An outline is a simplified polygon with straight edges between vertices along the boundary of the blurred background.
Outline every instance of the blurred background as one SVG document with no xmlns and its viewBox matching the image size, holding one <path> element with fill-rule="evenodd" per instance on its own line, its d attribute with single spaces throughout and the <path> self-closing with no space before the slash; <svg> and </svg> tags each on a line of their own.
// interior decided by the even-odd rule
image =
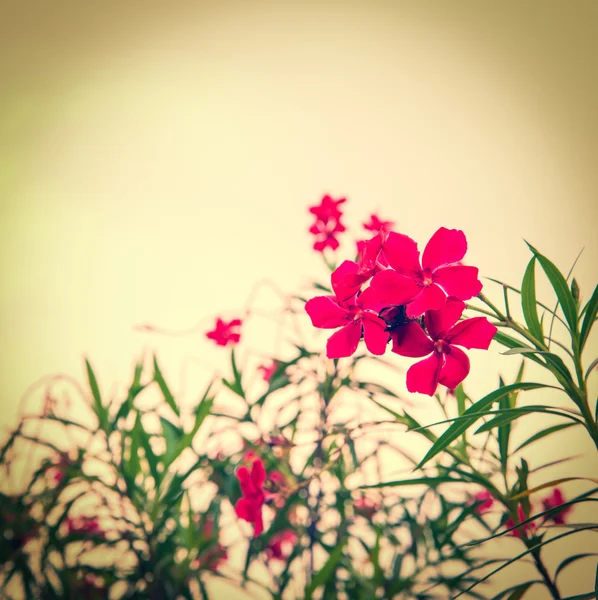
<svg viewBox="0 0 598 600">
<path fill-rule="evenodd" d="M 14 424 L 20 398 L 39 377 L 59 372 L 83 378 L 83 353 L 89 357 L 106 387 L 128 381 L 134 362 L 143 351 L 157 351 L 174 385 L 189 389 L 228 361 L 228 353 L 215 349 L 204 336 L 215 316 L 240 316 L 257 281 L 269 280 L 286 293 L 297 292 L 313 278 L 326 279 L 326 272 L 311 246 L 307 208 L 325 193 L 347 197 L 346 220 L 350 230 L 339 256 L 352 257 L 361 224 L 374 210 L 423 245 L 439 226 L 464 229 L 469 243 L 467 261 L 483 273 L 518 286 L 529 257 L 524 237 L 566 272 L 583 249 L 575 271 L 586 301 L 595 282 L 597 258 L 598 126 L 598 3 L 580 0 L 572 4 L 560 2 L 294 2 L 78 3 L 0 4 L 0 239 L 2 279 L 0 302 L 1 426 Z M 474 398 L 496 387 L 498 370 L 511 379 L 520 361 L 492 353 L 473 353 L 468 391 Z M 244 331 L 245 341 L 264 355 L 276 352 L 276 332 L 255 320 Z M 174 331 L 194 330 L 187 336 L 158 335 L 139 330 L 146 323 Z M 257 303 L 268 309 L 281 305 L 277 295 L 265 290 Z M 563 434 L 564 445 L 581 455 L 591 447 Z M 500 298 L 499 290 L 488 285 L 485 294 Z M 588 459 L 583 467 L 590 472 L 598 465 Z"/>
</svg>

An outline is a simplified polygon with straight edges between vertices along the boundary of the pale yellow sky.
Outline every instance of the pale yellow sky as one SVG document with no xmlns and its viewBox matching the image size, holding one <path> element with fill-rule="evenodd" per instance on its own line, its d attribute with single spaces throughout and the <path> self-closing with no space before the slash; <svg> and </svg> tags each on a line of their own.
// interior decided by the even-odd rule
<svg viewBox="0 0 598 600">
<path fill-rule="evenodd" d="M 175 382 L 185 360 L 196 366 L 185 386 L 190 390 L 208 377 L 210 366 L 223 367 L 226 353 L 216 351 L 202 335 L 168 338 L 135 332 L 134 325 L 145 322 L 180 330 L 221 313 L 231 317 L 240 312 L 254 283 L 266 277 L 288 293 L 325 272 L 310 247 L 306 207 L 326 192 L 347 198 L 347 222 L 359 237 L 358 224 L 376 209 L 423 245 L 439 226 L 463 228 L 469 241 L 468 261 L 485 274 L 518 285 L 528 259 L 524 237 L 566 270 L 584 247 L 577 274 L 586 300 L 596 279 L 598 156 L 598 8 L 592 1 L 574 3 L 542 2 L 489 4 L 476 2 L 232 3 L 186 3 L 138 8 L 65 3 L 26 8 L 0 7 L 0 237 L 2 280 L 0 306 L 3 424 L 13 423 L 19 398 L 36 378 L 59 371 L 82 378 L 82 353 L 89 355 L 106 385 L 127 381 L 133 361 L 143 349 L 156 350 Z M 491 390 L 499 367 L 510 377 L 518 363 L 493 351 L 490 356 L 473 352 L 469 390 L 475 396 Z M 274 352 L 275 332 L 256 321 L 246 330 L 246 344 L 266 353 Z M 262 305 L 276 305 L 272 295 L 263 293 Z M 354 250 L 347 240 L 346 257 Z"/>
</svg>

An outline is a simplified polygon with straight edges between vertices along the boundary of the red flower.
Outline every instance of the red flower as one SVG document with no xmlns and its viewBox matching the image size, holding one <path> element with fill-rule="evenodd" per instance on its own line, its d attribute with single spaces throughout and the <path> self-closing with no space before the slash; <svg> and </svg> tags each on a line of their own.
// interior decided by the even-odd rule
<svg viewBox="0 0 598 600">
<path fill-rule="evenodd" d="M 310 212 L 315 215 L 316 219 L 313 225 L 309 228 L 309 232 L 315 235 L 315 241 L 313 247 L 316 251 L 322 252 L 327 248 L 334 250 L 338 249 L 339 243 L 336 238 L 336 234 L 344 232 L 345 228 L 341 221 L 342 213 L 338 206 L 346 201 L 345 197 L 335 201 L 330 196 L 326 195 L 322 198 L 320 205 L 316 205 L 309 208 Z"/>
<path fill-rule="evenodd" d="M 510 532 L 513 536 L 517 537 L 521 537 L 525 534 L 530 534 L 534 532 L 538 525 L 531 520 L 530 522 L 520 526 Z M 505 527 L 509 529 L 520 523 L 526 519 L 525 513 L 523 508 L 520 503 L 517 508 L 517 523 L 516 523 L 510 515 L 505 523 Z"/>
<path fill-rule="evenodd" d="M 468 375 L 470 366 L 468 357 L 458 346 L 466 348 L 488 349 L 489 345 L 498 329 L 484 317 L 475 317 L 457 323 L 465 307 L 464 301 L 449 297 L 441 310 L 426 312 L 424 319 L 427 331 L 431 339 L 426 335 L 418 323 L 412 322 L 402 326 L 392 333 L 393 344 L 392 351 L 402 356 L 415 357 L 431 356 L 411 366 L 407 373 L 407 387 L 410 392 L 417 392 L 433 396 L 439 383 L 453 390 Z"/>
<path fill-rule="evenodd" d="M 486 490 L 482 490 L 474 495 L 471 499 L 472 503 L 476 505 L 474 510 L 479 516 L 489 511 L 492 507 L 494 503 L 494 497 Z"/>
<path fill-rule="evenodd" d="M 371 231 L 377 232 L 381 230 L 386 232 L 390 232 L 395 223 L 391 221 L 384 221 L 379 218 L 376 214 L 371 214 L 369 222 L 363 224 L 364 229 Z"/>
<path fill-rule="evenodd" d="M 237 474 L 243 497 L 238 500 L 235 506 L 236 513 L 238 517 L 253 524 L 254 526 L 254 537 L 258 537 L 263 530 L 263 507 L 266 497 L 263 487 L 266 479 L 266 475 L 263 463 L 260 459 L 256 459 L 253 463 L 251 472 L 244 466 L 238 467 Z"/>
<path fill-rule="evenodd" d="M 241 319 L 234 319 L 227 323 L 220 318 L 217 318 L 215 328 L 207 333 L 206 334 L 206 338 L 213 340 L 218 346 L 236 345 L 240 340 L 240 333 L 239 329 L 242 323 Z"/>
<path fill-rule="evenodd" d="M 369 520 L 371 520 L 380 507 L 377 503 L 368 497 L 363 496 L 355 499 L 353 506 L 355 513 L 364 517 Z"/>
<path fill-rule="evenodd" d="M 377 312 L 368 308 L 367 304 L 368 290 L 364 293 L 356 295 L 345 301 L 340 300 L 338 296 L 321 296 L 313 298 L 306 303 L 305 308 L 314 326 L 318 328 L 331 329 L 341 328 L 328 339 L 327 346 L 327 354 L 328 358 L 350 357 L 356 350 L 362 335 L 369 351 L 377 355 L 383 355 L 389 338 L 385 321 L 378 317 Z M 335 284 L 333 276 L 333 289 Z"/>
<path fill-rule="evenodd" d="M 68 516 L 66 520 L 67 531 L 67 535 L 72 535 L 76 534 L 88 536 L 105 537 L 105 533 L 100 527 L 98 521 L 95 517 L 80 516 L 76 517 L 72 517 Z"/>
<path fill-rule="evenodd" d="M 465 255 L 467 248 L 466 238 L 462 231 L 440 228 L 429 241 L 424 250 L 421 262 L 416 242 L 407 236 L 393 232 L 389 233 L 383 248 L 385 257 L 392 269 L 374 276 L 372 283 L 375 287 L 382 287 L 389 292 L 388 297 L 381 296 L 380 300 L 387 304 L 399 304 L 392 299 L 393 294 L 405 287 L 407 278 L 416 283 L 419 289 L 417 294 L 407 305 L 407 317 L 414 318 L 429 310 L 440 310 L 444 305 L 447 294 L 462 300 L 470 299 L 481 291 L 482 285 L 478 278 L 478 268 L 458 264 Z M 378 285 L 376 280 L 385 277 L 384 286 Z"/>
<path fill-rule="evenodd" d="M 276 560 L 285 561 L 290 556 L 292 549 L 298 538 L 296 533 L 291 528 L 277 533 L 270 539 L 265 550 L 266 556 L 268 560 Z"/>
<path fill-rule="evenodd" d="M 542 503 L 545 511 L 560 506 L 566 502 L 566 501 L 561 491 L 558 487 L 553 489 L 552 494 L 544 499 Z M 573 505 L 563 507 L 560 511 L 556 511 L 546 517 L 558 524 L 565 524 L 565 516 L 573 510 Z"/>
<path fill-rule="evenodd" d="M 279 365 L 278 361 L 273 360 L 268 364 L 262 365 L 257 368 L 262 372 L 262 377 L 266 382 L 270 382 Z"/>
</svg>

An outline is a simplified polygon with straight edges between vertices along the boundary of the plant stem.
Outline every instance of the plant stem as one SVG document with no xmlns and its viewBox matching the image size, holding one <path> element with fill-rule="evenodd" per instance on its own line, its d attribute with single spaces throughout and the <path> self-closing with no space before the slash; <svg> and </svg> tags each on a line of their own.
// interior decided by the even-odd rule
<svg viewBox="0 0 598 600">
<path fill-rule="evenodd" d="M 561 600 L 562 598 L 558 589 L 555 583 L 551 578 L 541 558 L 540 549 L 536 548 L 531 550 L 531 553 L 535 564 L 538 571 L 541 575 L 551 595 L 554 600 Z M 526 540 L 526 544 L 530 549 L 532 548 Z"/>
</svg>

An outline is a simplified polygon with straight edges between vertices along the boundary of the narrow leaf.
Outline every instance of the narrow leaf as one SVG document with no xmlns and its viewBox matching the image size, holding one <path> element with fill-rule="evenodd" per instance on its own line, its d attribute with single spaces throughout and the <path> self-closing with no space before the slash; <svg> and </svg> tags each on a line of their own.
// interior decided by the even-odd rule
<svg viewBox="0 0 598 600">
<path fill-rule="evenodd" d="M 180 416 L 180 411 L 177 405 L 173 396 L 168 387 L 160 369 L 155 356 L 154 357 L 154 379 L 158 384 L 162 392 L 164 399 L 177 416 Z"/>
<path fill-rule="evenodd" d="M 556 432 L 579 424 L 580 423 L 563 423 L 550 427 L 535 434 L 516 448 L 515 453 L 532 443 L 541 439 Z"/>
<path fill-rule="evenodd" d="M 532 257 L 524 274 L 521 291 L 521 299 L 524 318 L 530 332 L 539 342 L 543 343 L 544 339 L 543 332 L 538 318 L 537 309 L 535 283 L 535 266 L 536 258 Z"/>
<path fill-rule="evenodd" d="M 592 296 L 584 308 L 585 316 L 581 328 L 580 341 L 579 345 L 581 353 L 583 349 L 594 323 L 598 312 L 598 284 L 594 290 Z"/>
<path fill-rule="evenodd" d="M 86 368 L 88 380 L 94 403 L 94 411 L 98 418 L 100 426 L 103 430 L 107 431 L 108 421 L 108 409 L 103 406 L 101 395 L 98 383 L 92 368 L 88 360 L 85 359 Z"/>
<path fill-rule="evenodd" d="M 343 554 L 345 543 L 344 539 L 330 554 L 326 562 L 317 574 L 315 574 L 307 587 L 305 596 L 306 600 L 311 599 L 314 591 L 320 586 L 326 583 L 332 575 Z"/>
</svg>

